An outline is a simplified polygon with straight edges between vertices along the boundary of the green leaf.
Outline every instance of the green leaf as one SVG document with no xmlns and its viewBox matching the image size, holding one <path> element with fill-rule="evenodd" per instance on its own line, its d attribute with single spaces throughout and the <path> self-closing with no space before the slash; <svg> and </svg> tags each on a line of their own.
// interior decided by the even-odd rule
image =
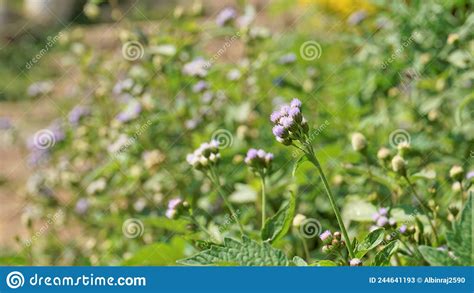
<svg viewBox="0 0 474 293">
<path fill-rule="evenodd" d="M 276 241 L 281 238 L 287 233 L 291 226 L 295 211 L 296 201 L 295 197 L 293 193 L 291 193 L 290 200 L 281 207 L 277 213 L 268 219 L 266 221 L 261 233 L 262 240 L 272 242 Z"/>
<path fill-rule="evenodd" d="M 177 233 L 180 233 L 184 234 L 189 233 L 189 231 L 188 227 L 189 221 L 182 219 L 171 219 L 164 217 L 149 217 L 151 218 L 146 218 L 143 220 L 146 227 L 154 227 L 158 228 L 163 229 Z"/>
<path fill-rule="evenodd" d="M 255 202 L 257 198 L 257 194 L 256 190 L 249 185 L 239 183 L 235 183 L 235 190 L 229 197 L 230 201 L 234 203 L 250 203 Z"/>
<path fill-rule="evenodd" d="M 241 266 L 289 266 L 289 261 L 286 255 L 280 250 L 273 248 L 270 244 L 266 243 L 261 244 L 245 236 L 244 235 L 242 242 L 229 238 L 225 238 L 223 246 L 211 245 L 211 249 L 205 250 L 190 257 L 178 261 L 179 264 L 190 265 L 217 265 L 221 263 L 235 263 Z"/>
<path fill-rule="evenodd" d="M 178 237 L 174 237 L 170 243 L 155 243 L 144 247 L 137 251 L 131 258 L 124 261 L 122 265 L 129 266 L 155 266 L 174 265 L 177 260 L 185 256 L 184 253 L 186 241 Z"/>
<path fill-rule="evenodd" d="M 465 266 L 471 266 L 474 264 L 472 236 L 472 194 L 466 203 L 460 218 L 460 220 L 454 223 L 453 230 L 445 232 L 449 251 L 442 251 L 435 248 L 424 246 L 420 246 L 420 251 L 427 262 L 434 266 L 450 265 Z"/>
<path fill-rule="evenodd" d="M 432 266 L 451 266 L 456 265 L 456 262 L 450 257 L 449 256 L 447 251 L 442 251 L 432 247 L 428 246 L 419 246 L 419 249 L 424 259 Z"/>
<path fill-rule="evenodd" d="M 292 177 L 295 177 L 296 172 L 300 165 L 306 161 L 308 161 L 308 158 L 306 154 L 305 154 L 301 156 L 295 163 L 292 170 Z"/>
<path fill-rule="evenodd" d="M 323 260 L 319 261 L 311 265 L 312 266 L 336 266 L 338 265 L 334 262 L 330 260 Z"/>
<path fill-rule="evenodd" d="M 367 201 L 357 196 L 348 196 L 346 201 L 343 207 L 342 214 L 343 219 L 352 221 L 365 222 L 369 222 L 373 221 L 372 216 L 377 210 L 375 206 Z"/>
<path fill-rule="evenodd" d="M 294 256 L 292 262 L 293 260 L 293 263 L 297 266 L 308 266 L 307 262 L 305 260 L 298 256 Z"/>
<path fill-rule="evenodd" d="M 395 240 L 386 245 L 381 251 L 376 254 L 373 265 L 378 266 L 384 266 L 388 265 L 393 254 L 397 251 L 398 247 L 398 240 Z"/>
<path fill-rule="evenodd" d="M 384 229 L 380 228 L 369 233 L 366 237 L 361 243 L 357 245 L 356 250 L 356 256 L 357 258 L 361 258 L 369 251 L 375 248 L 376 247 L 383 241 L 384 237 Z"/>
</svg>

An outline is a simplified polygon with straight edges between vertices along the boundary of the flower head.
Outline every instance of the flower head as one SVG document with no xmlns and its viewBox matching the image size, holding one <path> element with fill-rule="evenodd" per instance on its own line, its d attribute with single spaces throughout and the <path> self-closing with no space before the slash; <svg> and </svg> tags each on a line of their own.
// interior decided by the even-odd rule
<svg viewBox="0 0 474 293">
<path fill-rule="evenodd" d="M 257 150 L 257 149 L 252 148 L 250 149 L 249 149 L 246 156 L 244 160 L 247 165 L 256 172 L 258 172 L 264 174 L 271 168 L 271 164 L 273 160 L 274 157 L 272 153 L 268 153 L 261 149 Z"/>
<path fill-rule="evenodd" d="M 272 131 L 277 141 L 282 143 L 286 145 L 290 145 L 293 140 L 302 140 L 304 135 L 308 133 L 308 128 L 307 123 L 302 114 L 302 110 L 301 108 L 302 104 L 299 99 L 295 98 L 288 104 L 282 105 L 279 109 L 275 111 L 270 115 L 270 119 L 274 126 Z"/>
<path fill-rule="evenodd" d="M 354 259 L 351 259 L 349 263 L 351 267 L 352 266 L 362 266 L 362 262 L 361 260 L 357 258 L 352 258 Z"/>
<path fill-rule="evenodd" d="M 220 11 L 216 18 L 216 24 L 219 26 L 223 26 L 230 22 L 231 20 L 235 19 L 237 14 L 235 10 L 236 9 L 230 8 L 232 7 L 227 7 Z"/>
<path fill-rule="evenodd" d="M 171 219 L 175 218 L 182 207 L 184 207 L 186 204 L 187 203 L 180 198 L 174 198 L 174 199 L 169 200 L 167 209 L 165 213 L 166 217 Z"/>
<path fill-rule="evenodd" d="M 332 234 L 330 230 L 325 230 L 324 232 L 320 234 L 319 238 L 325 243 L 327 243 L 331 241 L 332 239 Z"/>
<path fill-rule="evenodd" d="M 405 175 L 406 173 L 406 163 L 404 159 L 399 155 L 396 155 L 392 160 L 391 162 L 393 171 L 400 174 L 401 175 Z"/>
<path fill-rule="evenodd" d="M 209 167 L 217 164 L 220 158 L 219 147 L 219 142 L 213 139 L 212 141 L 201 144 L 194 152 L 187 155 L 186 159 L 189 164 L 195 168 L 199 170 L 203 170 L 209 168 Z"/>
<path fill-rule="evenodd" d="M 185 64 L 182 71 L 185 75 L 192 76 L 204 77 L 207 75 L 209 64 L 209 62 L 205 61 L 203 58 L 199 57 L 190 62 Z"/>
</svg>

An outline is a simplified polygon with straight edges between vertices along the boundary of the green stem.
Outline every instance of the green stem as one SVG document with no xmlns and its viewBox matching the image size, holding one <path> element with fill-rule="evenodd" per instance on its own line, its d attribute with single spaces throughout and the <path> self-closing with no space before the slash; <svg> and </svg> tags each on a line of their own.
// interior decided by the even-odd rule
<svg viewBox="0 0 474 293">
<path fill-rule="evenodd" d="M 349 254 L 351 258 L 355 258 L 355 256 L 352 245 L 338 208 L 334 197 L 331 191 L 330 187 L 323 170 L 321 166 L 314 153 L 313 147 L 309 144 L 305 146 L 308 148 L 306 153 L 309 159 L 318 170 L 321 178 L 323 182 L 325 189 L 331 205 L 337 220 L 339 226 L 346 242 Z"/>
<path fill-rule="evenodd" d="M 210 177 L 213 182 L 216 186 L 219 194 L 223 200 L 225 204 L 229 210 L 232 216 L 238 224 L 241 234 L 244 235 L 244 230 L 242 225 L 240 221 L 237 216 L 236 212 L 231 204 L 227 199 L 220 183 L 220 180 L 218 176 L 213 168 L 210 168 L 211 175 Z"/>
<path fill-rule="evenodd" d="M 261 191 L 261 199 L 262 203 L 261 206 L 261 210 L 262 224 L 261 226 L 263 230 L 263 228 L 265 224 L 266 204 L 266 200 L 265 183 L 265 178 L 263 174 L 260 175 L 261 181 L 261 186 L 262 184 Z"/>
<path fill-rule="evenodd" d="M 433 222 L 430 218 L 430 208 L 426 205 L 422 199 L 418 194 L 411 181 L 406 175 L 402 177 L 404 177 L 408 184 L 416 199 L 417 199 L 421 206 L 425 211 L 427 218 L 428 216 L 428 221 L 430 225 L 432 230 L 435 237 L 436 244 L 439 243 L 439 239 L 438 235 L 437 230 Z"/>
</svg>

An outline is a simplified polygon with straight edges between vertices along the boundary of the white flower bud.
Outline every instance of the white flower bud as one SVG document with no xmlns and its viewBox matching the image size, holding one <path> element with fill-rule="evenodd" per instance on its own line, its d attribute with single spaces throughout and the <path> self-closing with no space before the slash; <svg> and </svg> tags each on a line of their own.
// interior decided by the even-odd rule
<svg viewBox="0 0 474 293">
<path fill-rule="evenodd" d="M 462 180 L 464 172 L 464 170 L 461 166 L 457 165 L 456 165 L 452 167 L 449 172 L 450 177 L 455 180 L 460 181 Z"/>
<path fill-rule="evenodd" d="M 391 162 L 393 171 L 398 173 L 401 175 L 405 175 L 406 169 L 406 163 L 403 158 L 400 155 L 396 155 L 392 160 Z"/>
<path fill-rule="evenodd" d="M 352 147 L 355 151 L 359 152 L 363 150 L 367 147 L 367 142 L 365 136 L 362 134 L 357 132 L 352 135 L 351 144 L 352 142 Z"/>
<path fill-rule="evenodd" d="M 390 155 L 390 150 L 387 148 L 383 147 L 378 150 L 377 155 L 378 159 L 383 160 L 387 160 Z"/>
<path fill-rule="evenodd" d="M 306 218 L 307 217 L 301 214 L 297 214 L 293 219 L 293 226 L 297 228 L 299 227 Z"/>
</svg>

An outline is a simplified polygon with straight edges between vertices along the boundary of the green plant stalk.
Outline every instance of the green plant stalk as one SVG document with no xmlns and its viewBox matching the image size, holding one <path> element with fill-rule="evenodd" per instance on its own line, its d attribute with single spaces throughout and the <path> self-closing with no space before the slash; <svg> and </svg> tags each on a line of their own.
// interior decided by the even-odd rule
<svg viewBox="0 0 474 293">
<path fill-rule="evenodd" d="M 261 226 L 263 230 L 263 228 L 265 224 L 266 206 L 266 199 L 265 182 L 265 178 L 263 174 L 260 174 L 262 188 L 261 186 L 261 199 L 262 203 L 261 206 L 261 210 L 262 224 Z"/>
<path fill-rule="evenodd" d="M 410 179 L 406 176 L 407 175 L 403 176 L 407 182 L 415 197 L 418 201 L 422 207 L 425 211 L 427 218 L 428 216 L 428 221 L 435 237 L 436 244 L 440 243 L 439 242 L 439 238 L 436 227 L 430 218 L 429 213 L 430 213 L 430 209 L 424 202 L 420 196 L 419 196 Z"/>
<path fill-rule="evenodd" d="M 323 170 L 321 166 L 314 153 L 314 151 L 311 145 L 308 144 L 306 145 L 307 149 L 306 154 L 308 158 L 318 170 L 319 173 L 322 180 L 328 197 L 331 205 L 344 238 L 346 242 L 349 254 L 352 259 L 355 258 L 355 254 L 353 250 L 352 244 L 349 237 L 338 208 L 334 197 L 331 191 L 330 187 Z"/>
<path fill-rule="evenodd" d="M 244 235 L 244 230 L 242 225 L 240 221 L 237 216 L 236 212 L 231 204 L 227 199 L 221 186 L 219 178 L 215 172 L 215 171 L 212 167 L 211 170 L 211 177 L 210 175 L 211 180 L 216 186 L 219 194 L 223 200 L 225 204 L 229 210 L 232 216 L 233 217 L 234 217 L 236 222 L 238 223 L 239 229 L 242 235 Z"/>
</svg>

